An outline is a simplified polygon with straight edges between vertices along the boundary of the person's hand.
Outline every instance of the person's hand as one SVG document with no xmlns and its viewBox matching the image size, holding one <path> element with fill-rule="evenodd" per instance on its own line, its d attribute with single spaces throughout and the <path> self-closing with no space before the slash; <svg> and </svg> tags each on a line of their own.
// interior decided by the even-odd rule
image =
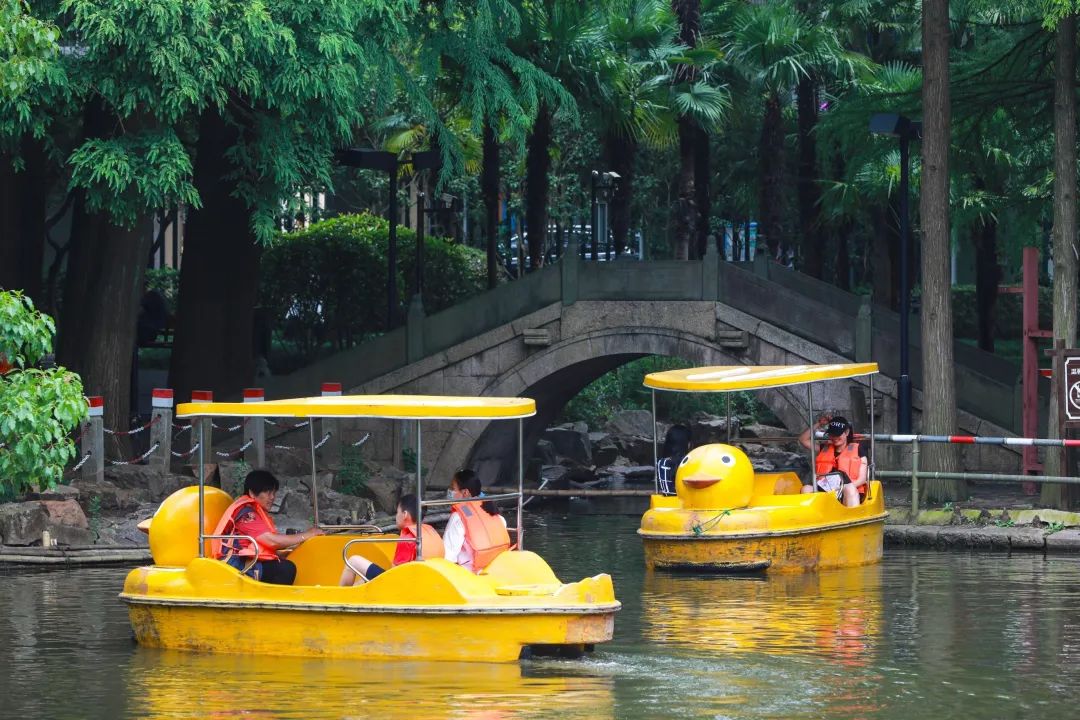
<svg viewBox="0 0 1080 720">
<path fill-rule="evenodd" d="M 818 419 L 816 423 L 816 428 L 823 428 L 832 420 L 832 416 L 827 414 L 822 414 Z"/>
</svg>

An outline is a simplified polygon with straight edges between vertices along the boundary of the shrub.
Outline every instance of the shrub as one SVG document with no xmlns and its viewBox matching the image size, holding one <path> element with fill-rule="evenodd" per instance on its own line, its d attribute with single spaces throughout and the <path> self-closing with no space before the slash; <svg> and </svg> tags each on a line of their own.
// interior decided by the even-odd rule
<svg viewBox="0 0 1080 720">
<path fill-rule="evenodd" d="M 9 497 L 20 494 L 35 485 L 53 486 L 61 481 L 65 465 L 77 454 L 70 434 L 85 416 L 87 409 L 79 376 L 62 368 L 51 367 L 41 362 L 51 351 L 55 327 L 51 318 L 36 311 L 30 299 L 17 292 L 0 291 L 0 488 Z"/>
<path fill-rule="evenodd" d="M 365 213 L 356 215 L 344 215 L 316 223 L 303 230 L 280 235 L 275 244 L 264 252 L 261 264 L 261 301 L 276 329 L 305 356 L 310 357 L 327 343 L 338 349 L 349 347 L 363 340 L 365 336 L 386 330 L 386 301 L 388 226 L 387 220 Z M 436 312 L 482 291 L 486 285 L 486 270 L 484 254 L 440 237 L 425 237 L 424 302 L 426 313 Z M 415 270 L 415 233 L 410 229 L 398 227 L 398 302 L 403 304 L 412 287 Z"/>
</svg>

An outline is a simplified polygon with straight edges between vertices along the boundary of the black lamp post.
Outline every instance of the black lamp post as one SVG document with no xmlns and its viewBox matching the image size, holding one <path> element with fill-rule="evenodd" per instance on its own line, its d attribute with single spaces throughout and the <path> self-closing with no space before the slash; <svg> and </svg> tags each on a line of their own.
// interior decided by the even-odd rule
<svg viewBox="0 0 1080 720">
<path fill-rule="evenodd" d="M 418 203 L 415 260 L 415 294 L 418 298 L 422 297 L 423 281 L 424 244 L 426 205 L 426 194 L 422 185 L 417 198 Z M 425 170 L 436 170 L 442 167 L 441 154 L 436 149 L 412 153 L 412 163 L 414 172 Z"/>
<path fill-rule="evenodd" d="M 911 282 L 910 277 L 909 180 L 909 143 L 912 138 L 918 138 L 921 133 L 921 123 L 895 113 L 877 113 L 870 118 L 869 129 L 872 134 L 898 137 L 900 153 L 900 207 L 899 212 L 900 234 L 900 375 L 898 383 L 897 432 L 901 434 L 910 434 L 912 429 L 912 390 L 909 366 L 910 345 L 909 338 Z"/>
<path fill-rule="evenodd" d="M 599 246 L 601 237 L 606 246 L 606 254 L 609 260 L 611 252 L 608 223 L 610 198 L 616 183 L 622 177 L 614 171 L 600 171 L 594 170 L 591 174 L 591 194 L 592 234 L 591 241 L 592 259 L 595 261 L 599 259 Z"/>
<path fill-rule="evenodd" d="M 352 148 L 337 152 L 338 161 L 346 166 L 368 169 L 380 170 L 388 173 L 390 180 L 390 195 L 387 216 L 389 227 L 388 254 L 387 309 L 387 330 L 393 329 L 398 324 L 397 257 L 398 176 L 399 162 L 396 153 L 371 149 Z"/>
</svg>

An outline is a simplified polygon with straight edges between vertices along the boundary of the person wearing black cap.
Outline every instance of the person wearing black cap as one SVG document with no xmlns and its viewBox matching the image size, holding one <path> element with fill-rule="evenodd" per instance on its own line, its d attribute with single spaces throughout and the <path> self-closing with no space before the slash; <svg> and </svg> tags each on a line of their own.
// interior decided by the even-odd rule
<svg viewBox="0 0 1080 720">
<path fill-rule="evenodd" d="M 854 432 L 850 423 L 843 417 L 822 415 L 814 426 L 808 428 L 800 435 L 799 442 L 808 449 L 812 449 L 816 431 L 825 429 L 826 439 L 820 445 L 815 460 L 815 484 L 803 486 L 803 492 L 835 492 L 838 500 L 848 507 L 858 506 L 865 498 L 869 484 L 867 452 L 854 438 Z"/>
</svg>

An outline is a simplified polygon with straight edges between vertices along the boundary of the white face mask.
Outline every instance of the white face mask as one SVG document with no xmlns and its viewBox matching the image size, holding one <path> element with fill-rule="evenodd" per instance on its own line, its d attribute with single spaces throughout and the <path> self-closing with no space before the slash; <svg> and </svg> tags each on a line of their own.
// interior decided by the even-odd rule
<svg viewBox="0 0 1080 720">
<path fill-rule="evenodd" d="M 446 492 L 446 495 L 447 499 L 455 499 L 456 497 L 454 490 L 450 488 L 448 488 Z"/>
</svg>

